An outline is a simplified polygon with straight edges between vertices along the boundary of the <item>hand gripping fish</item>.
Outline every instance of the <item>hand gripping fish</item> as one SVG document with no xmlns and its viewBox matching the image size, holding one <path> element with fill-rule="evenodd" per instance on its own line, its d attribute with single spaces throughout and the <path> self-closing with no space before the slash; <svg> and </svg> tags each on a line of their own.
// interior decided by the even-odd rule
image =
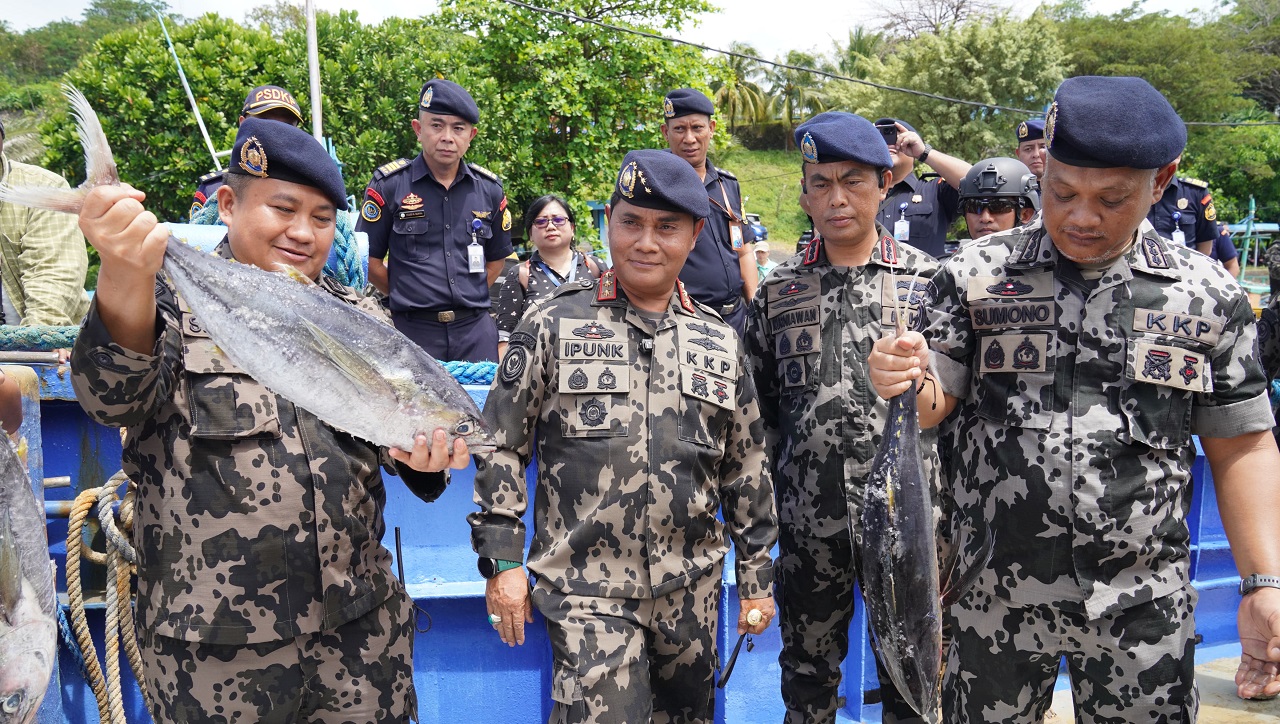
<svg viewBox="0 0 1280 724">
<path fill-rule="evenodd" d="M 863 597 L 880 659 L 897 689 L 928 724 L 941 722 L 941 689 L 945 659 L 942 620 L 942 607 L 951 605 L 970 586 L 990 555 L 992 539 L 985 540 L 985 555 L 980 552 L 977 563 L 954 585 L 944 585 L 940 580 L 937 531 L 930 482 L 924 466 L 921 451 L 916 387 L 912 385 L 907 391 L 890 399 L 882 440 L 867 481 L 862 511 L 861 578 Z M 894 291 L 897 337 L 906 332 L 906 316 L 911 304 L 919 302 L 918 277 L 912 277 L 904 305 L 895 274 L 891 272 L 889 281 Z M 946 571 L 950 580 L 959 548 L 947 546 Z"/>
<path fill-rule="evenodd" d="M 54 582 L 45 530 L 44 513 L 32 490 L 25 465 L 6 434 L 0 433 L 0 487 L 0 724 L 26 724 L 34 720 L 50 679 L 56 655 L 57 631 Z"/>
<path fill-rule="evenodd" d="M 496 444 L 473 400 L 437 361 L 391 326 L 313 286 L 297 282 L 302 275 L 289 268 L 277 274 L 201 252 L 170 235 L 162 269 L 214 341 L 233 363 L 273 392 L 312 413 L 331 426 L 378 445 L 411 450 L 417 434 L 429 435 L 438 427 L 465 441 L 471 453 L 490 452 Z M 89 188 L 119 183 L 115 162 L 99 120 L 83 95 L 77 89 L 66 87 L 86 154 L 87 181 L 75 190 L 0 187 L 0 201 L 78 214 Z"/>
</svg>

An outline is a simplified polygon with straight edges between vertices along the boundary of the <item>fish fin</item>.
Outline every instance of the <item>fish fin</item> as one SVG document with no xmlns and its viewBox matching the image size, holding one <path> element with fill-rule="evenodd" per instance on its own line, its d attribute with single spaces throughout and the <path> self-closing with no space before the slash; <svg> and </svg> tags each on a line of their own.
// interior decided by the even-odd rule
<svg viewBox="0 0 1280 724">
<path fill-rule="evenodd" d="M 302 324 L 317 342 L 320 349 L 325 356 L 334 362 L 335 366 L 349 379 L 356 384 L 365 388 L 381 383 L 387 386 L 391 394 L 396 394 L 395 384 L 389 381 L 375 366 L 362 356 L 337 340 L 325 331 L 307 319 L 302 319 Z"/>
<path fill-rule="evenodd" d="M 315 282 L 293 266 L 281 263 L 275 265 L 277 271 L 302 284 L 310 286 L 315 285 Z"/>
<path fill-rule="evenodd" d="M 119 183 L 117 167 L 112 154 L 110 146 L 98 116 L 83 94 L 73 86 L 65 84 L 62 91 L 71 104 L 81 142 L 85 152 L 86 176 L 85 188 Z"/>
<path fill-rule="evenodd" d="M 949 576 L 943 583 L 942 602 L 944 608 L 952 605 L 960 599 L 972 587 L 992 556 L 994 545 L 994 532 L 987 526 L 981 547 L 971 566 L 962 574 L 955 576 L 954 564 Z"/>
<path fill-rule="evenodd" d="M 22 577 L 21 562 L 16 540 L 13 534 L 9 513 L 7 509 L 0 513 L 0 617 L 12 625 L 12 616 L 17 607 L 22 588 Z"/>
<path fill-rule="evenodd" d="M 78 214 L 83 206 L 87 192 L 82 189 L 64 189 L 45 187 L 20 186 L 18 187 L 0 184 L 0 202 L 33 208 L 72 214 Z"/>
</svg>

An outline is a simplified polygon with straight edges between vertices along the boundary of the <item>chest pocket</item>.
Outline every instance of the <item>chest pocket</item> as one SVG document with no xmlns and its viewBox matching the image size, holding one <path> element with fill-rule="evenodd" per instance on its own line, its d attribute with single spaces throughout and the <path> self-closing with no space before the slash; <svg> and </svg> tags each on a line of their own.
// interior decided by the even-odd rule
<svg viewBox="0 0 1280 724">
<path fill-rule="evenodd" d="M 768 301 L 769 327 L 780 391 L 784 399 L 792 399 L 801 393 L 814 389 L 820 379 L 821 333 L 820 280 L 811 276 L 768 284 L 765 290 Z"/>
<path fill-rule="evenodd" d="M 738 402 L 737 380 L 739 372 L 737 359 L 732 354 L 733 331 L 728 327 L 701 322 L 680 321 L 677 332 L 680 360 L 680 384 L 679 435 L 681 440 L 692 442 L 719 451 L 723 450 L 727 428 Z"/>
<path fill-rule="evenodd" d="M 479 219 L 481 223 L 475 230 L 475 234 L 478 241 L 483 242 L 493 237 L 493 227 L 492 220 L 483 219 Z M 468 236 L 471 232 L 470 225 L 467 230 Z"/>
<path fill-rule="evenodd" d="M 258 437 L 281 438 L 281 431 L 275 395 L 232 363 L 207 334 L 193 315 L 183 311 L 181 318 L 187 402 L 192 422 L 192 436 L 206 439 L 229 440 Z"/>
<path fill-rule="evenodd" d="M 1191 438 L 1191 415 L 1195 393 L 1212 391 L 1212 375 L 1207 346 L 1167 337 L 1153 336 L 1134 336 L 1126 340 L 1125 384 L 1120 397 L 1121 412 L 1127 426 L 1118 436 L 1123 442 L 1143 444 L 1156 449 L 1175 449 L 1184 446 Z"/>
<path fill-rule="evenodd" d="M 1051 406 L 1055 373 L 1055 334 L 1047 331 L 1027 331 L 1012 333 L 978 335 L 975 360 L 978 383 L 976 389 L 977 414 L 984 419 L 1002 425 L 1035 430 L 1048 430 L 1052 419 Z"/>
<path fill-rule="evenodd" d="M 393 221 L 392 228 L 394 242 L 399 244 L 406 258 L 420 261 L 429 258 L 429 251 L 427 235 L 430 229 L 430 221 L 425 218 L 398 218 Z"/>
</svg>

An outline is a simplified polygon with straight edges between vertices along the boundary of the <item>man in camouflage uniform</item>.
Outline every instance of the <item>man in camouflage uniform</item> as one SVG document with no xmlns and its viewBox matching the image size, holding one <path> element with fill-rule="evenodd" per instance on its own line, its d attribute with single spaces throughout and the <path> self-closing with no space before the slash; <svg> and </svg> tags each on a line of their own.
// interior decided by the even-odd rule
<svg viewBox="0 0 1280 724">
<path fill-rule="evenodd" d="M 127 187 L 100 187 L 88 195 L 79 224 L 102 258 L 98 291 L 73 352 L 73 382 L 79 400 L 94 421 L 128 428 L 122 468 L 138 486 L 133 541 L 139 553 L 137 619 L 144 678 L 152 696 L 155 721 L 262 722 L 322 721 L 401 722 L 417 713 L 412 678 L 413 604 L 389 569 L 390 553 L 383 545 L 385 492 L 380 467 L 394 468 L 418 495 L 433 500 L 446 483 L 441 471 L 451 462 L 442 430 L 430 446 L 422 435 L 412 452 L 381 449 L 333 429 L 237 370 L 159 272 L 169 232 L 141 207 L 142 194 Z M 217 254 L 270 269 L 281 263 L 292 266 L 330 294 L 377 315 L 378 306 L 320 274 L 333 239 L 335 213 L 346 206 L 340 173 L 319 144 L 305 132 L 285 124 L 249 118 L 241 126 L 233 159 L 241 159 L 217 195 L 229 231 Z M 452 466 L 466 465 L 465 445 L 454 444 Z"/>
<path fill-rule="evenodd" d="M 693 301 L 676 278 L 708 212 L 707 195 L 689 163 L 667 152 L 647 150 L 627 154 L 609 208 L 609 240 L 615 267 L 597 280 L 567 284 L 527 315 L 513 334 L 484 410 L 499 440 L 497 450 L 477 474 L 475 499 L 482 510 L 469 516 L 482 574 L 489 578 L 486 595 L 491 622 L 508 645 L 523 643 L 525 621 L 532 621 L 528 575 L 521 566 L 526 535 L 521 519 L 528 505 L 525 470 L 536 450 L 538 494 L 528 568 L 534 577 L 532 603 L 546 617 L 555 661 L 551 722 L 692 723 L 713 721 L 717 618 L 723 561 L 732 539 L 737 555 L 740 632 L 761 633 L 773 617 L 771 548 L 778 533 L 756 394 L 735 334 L 713 311 Z"/>
<path fill-rule="evenodd" d="M 896 302 L 914 311 L 911 286 L 916 276 L 921 290 L 938 267 L 933 258 L 894 239 L 875 218 L 891 177 L 892 161 L 879 131 L 867 119 L 844 112 L 827 112 L 810 119 L 794 131 L 804 159 L 800 205 L 813 220 L 817 234 L 803 253 L 779 264 L 753 301 L 746 339 L 772 456 L 780 526 L 778 593 L 780 606 L 782 690 L 788 722 L 835 722 L 841 663 L 848 653 L 856 570 L 853 532 L 860 518 L 863 489 L 880 441 L 887 407 L 867 382 L 865 361 L 875 341 L 894 328 Z M 932 432 L 921 443 L 927 457 L 936 457 Z M 885 677 L 881 693 L 897 701 L 896 690 Z"/>
<path fill-rule="evenodd" d="M 1151 231 L 1142 221 L 1173 175 L 1186 138 L 1185 126 L 1161 94 L 1140 78 L 1079 77 L 1061 84 L 1045 125 L 1049 149 L 1041 221 L 966 245 L 937 273 L 925 332 L 879 341 L 869 361 L 878 393 L 896 395 L 931 371 L 920 398 L 921 424 L 930 427 L 959 406 L 952 489 L 960 515 L 970 526 L 991 522 L 995 551 L 972 591 L 950 610 L 953 635 L 943 698 L 947 722 L 1039 722 L 1049 707 L 1061 656 L 1067 657 L 1078 722 L 1195 721 L 1198 701 L 1194 683 L 1195 638 L 1186 517 L 1191 497 L 1195 433 L 1214 474 L 1220 510 L 1244 584 L 1238 622 L 1243 651 L 1237 691 L 1243 698 L 1280 693 L 1280 579 L 1260 580 L 1251 574 L 1280 574 L 1279 454 L 1269 434 L 1272 423 L 1262 372 L 1254 356 L 1255 330 L 1248 298 L 1216 263 Z"/>
</svg>

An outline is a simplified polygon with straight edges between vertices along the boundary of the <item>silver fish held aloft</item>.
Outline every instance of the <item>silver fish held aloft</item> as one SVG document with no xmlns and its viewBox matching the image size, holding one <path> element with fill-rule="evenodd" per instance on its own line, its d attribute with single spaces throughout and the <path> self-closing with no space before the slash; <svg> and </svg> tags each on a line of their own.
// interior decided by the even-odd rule
<svg viewBox="0 0 1280 724">
<path fill-rule="evenodd" d="M 913 384 L 908 390 L 890 399 L 882 440 L 869 474 L 862 507 L 861 580 L 864 600 L 879 656 L 896 688 L 921 717 L 930 724 L 941 722 L 941 692 L 945 663 L 942 611 L 955 602 L 972 584 L 989 559 L 994 542 L 988 530 L 972 566 L 962 575 L 956 574 L 960 547 L 952 545 L 955 535 L 939 540 L 931 482 L 921 455 L 917 389 Z M 906 332 L 908 307 L 919 302 L 918 279 L 912 278 L 905 306 L 895 294 L 897 336 Z M 943 565 L 939 567 L 939 547 L 944 551 Z M 890 274 L 890 284 L 897 290 L 896 276 Z"/>
<path fill-rule="evenodd" d="M 45 693 L 56 657 L 57 633 L 54 580 L 45 532 L 45 515 L 31 487 L 25 466 L 7 435 L 0 434 L 0 487 L 0 724 L 33 722 Z"/>
<path fill-rule="evenodd" d="M 441 364 L 393 327 L 311 285 L 298 282 L 299 274 L 271 272 L 202 253 L 170 235 L 162 270 L 226 357 L 261 384 L 337 429 L 381 446 L 411 450 L 417 434 L 430 434 L 438 427 L 465 441 L 472 453 L 492 451 L 495 443 L 476 404 Z M 87 181 L 78 188 L 50 196 L 49 189 L 14 189 L 0 185 L 0 200 L 77 214 L 90 187 L 119 183 L 111 151 L 95 112 L 77 89 L 65 88 L 73 110 L 86 155 Z"/>
</svg>

